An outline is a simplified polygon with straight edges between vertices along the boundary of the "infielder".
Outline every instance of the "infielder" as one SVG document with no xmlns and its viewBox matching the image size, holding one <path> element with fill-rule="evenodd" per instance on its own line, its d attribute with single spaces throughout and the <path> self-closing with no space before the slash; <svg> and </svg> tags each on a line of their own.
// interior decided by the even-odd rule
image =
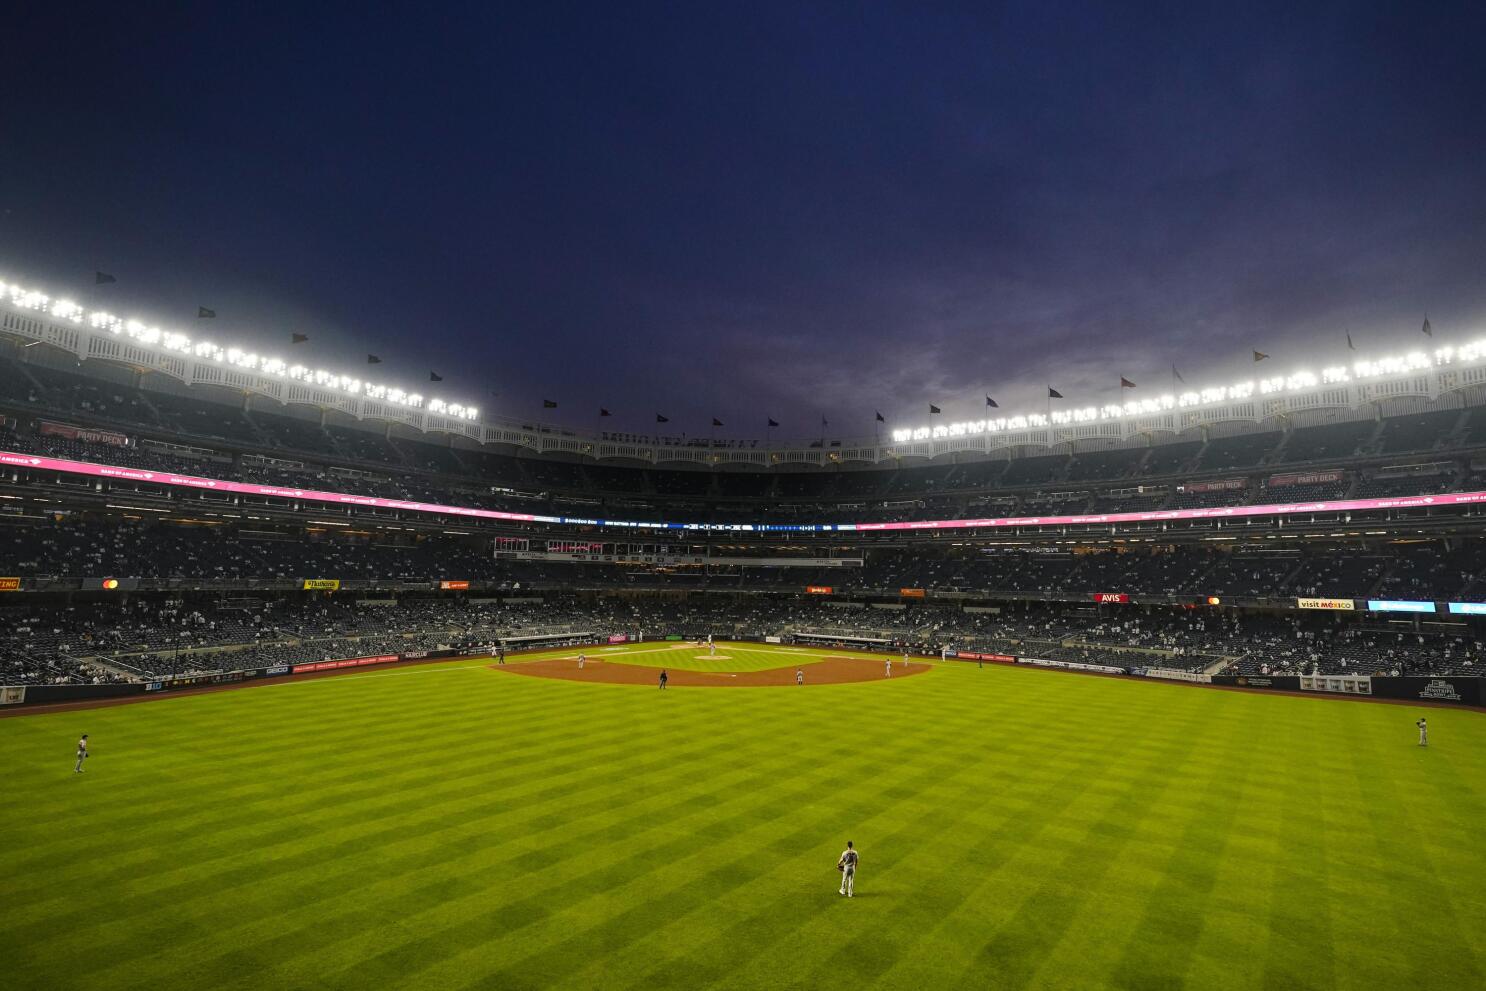
<svg viewBox="0 0 1486 991">
<path fill-rule="evenodd" d="M 797 685 L 803 685 L 803 668 L 797 668 L 796 677 L 796 681 Z"/>
<path fill-rule="evenodd" d="M 584 654 L 580 653 L 578 660 L 578 666 L 579 670 L 583 670 L 585 663 L 586 658 Z"/>
<path fill-rule="evenodd" d="M 1427 747 L 1428 743 L 1427 738 L 1427 724 L 1425 718 L 1420 718 L 1416 724 L 1419 731 L 1419 747 Z M 87 739 L 84 736 L 84 741 Z"/>
<path fill-rule="evenodd" d="M 891 678 L 891 661 L 890 656 L 885 662 L 885 677 Z"/>
<path fill-rule="evenodd" d="M 81 774 L 84 770 L 83 764 L 88 755 L 88 734 L 83 734 L 78 741 L 77 746 L 75 772 Z"/>
<path fill-rule="evenodd" d="M 853 846 L 852 842 L 848 841 L 846 848 L 838 860 L 837 868 L 842 874 L 839 893 L 848 897 L 853 897 L 855 872 L 858 864 L 858 855 Z"/>
</svg>

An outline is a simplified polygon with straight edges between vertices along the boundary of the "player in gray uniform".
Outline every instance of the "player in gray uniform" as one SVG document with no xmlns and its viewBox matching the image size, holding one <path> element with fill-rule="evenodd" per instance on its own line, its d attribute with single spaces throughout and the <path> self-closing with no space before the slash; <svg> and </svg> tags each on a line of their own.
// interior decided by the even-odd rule
<svg viewBox="0 0 1486 991">
<path fill-rule="evenodd" d="M 88 756 L 88 734 L 83 734 L 78 741 L 76 757 L 75 772 L 80 773 L 84 771 L 83 763 Z"/>
<path fill-rule="evenodd" d="M 1428 743 L 1427 738 L 1427 724 L 1426 719 L 1422 718 L 1416 722 L 1419 733 L 1419 747 L 1427 747 Z"/>
<path fill-rule="evenodd" d="M 837 867 L 841 874 L 841 884 L 839 893 L 848 897 L 853 897 L 854 885 L 854 878 L 858 862 L 858 854 L 855 850 L 852 842 L 848 841 L 846 848 L 839 857 Z"/>
</svg>

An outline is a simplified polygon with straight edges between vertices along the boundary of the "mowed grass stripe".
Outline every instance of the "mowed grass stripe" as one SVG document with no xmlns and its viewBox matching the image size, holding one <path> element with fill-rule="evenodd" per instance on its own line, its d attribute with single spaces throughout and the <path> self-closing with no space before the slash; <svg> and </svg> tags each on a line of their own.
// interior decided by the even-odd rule
<svg viewBox="0 0 1486 991">
<path fill-rule="evenodd" d="M 662 822 L 668 830 L 680 815 L 713 804 L 709 797 L 669 792 L 646 794 L 632 793 L 624 800 L 615 799 L 612 784 L 608 792 L 592 801 L 588 808 L 573 808 L 563 817 L 521 806 L 472 822 L 465 813 L 445 809 L 468 827 L 461 836 L 437 837 L 441 845 L 431 852 L 418 849 L 428 837 L 422 833 L 395 846 L 409 846 L 416 850 L 403 862 L 382 857 L 377 874 L 363 877 L 364 884 L 345 888 L 331 884 L 319 886 L 318 897 L 291 910 L 280 922 L 292 925 L 302 913 L 305 927 L 316 930 L 301 942 L 301 953 L 318 954 L 333 942 L 344 928 L 364 939 L 368 931 L 334 904 L 354 892 L 353 911 L 364 896 L 376 894 L 379 887 L 398 891 L 404 877 L 420 871 L 433 871 L 436 876 L 416 889 L 398 894 L 398 913 L 411 923 L 425 894 L 430 908 L 447 906 L 461 897 L 484 898 L 492 887 L 519 875 L 537 872 L 566 857 L 602 853 L 600 842 L 607 833 L 628 823 L 653 825 Z M 246 965 L 254 959 L 259 949 L 240 932 L 228 932 L 229 941 L 206 940 L 199 949 L 206 955 L 221 955 L 225 946 Z M 455 878 L 443 876 L 438 869 L 449 862 L 447 843 L 453 840 L 477 845 L 463 848 L 465 864 L 479 859 L 479 869 L 468 869 Z M 562 841 L 531 848 L 532 836 L 548 838 L 559 833 Z M 281 926 L 260 935 L 268 945 L 281 939 Z M 306 894 L 314 898 L 315 882 L 296 878 L 295 883 L 306 887 Z M 190 946 L 173 954 L 172 964 L 191 954 Z M 629 807 L 629 818 L 615 822 L 614 812 Z M 500 861 L 489 860 L 497 849 L 508 852 Z M 605 819 L 595 827 L 586 820 L 602 815 Z M 495 842 L 477 843 L 482 836 Z"/>
<path fill-rule="evenodd" d="M 349 831 L 349 844 L 364 841 L 363 828 L 388 816 L 377 813 L 384 807 L 398 811 L 408 805 L 436 804 L 441 795 L 439 782 L 449 783 L 450 779 L 468 779 L 473 764 L 486 762 L 488 758 L 473 754 L 452 766 L 444 756 L 436 757 L 437 770 L 427 766 L 413 765 L 400 775 L 423 785 L 416 799 L 400 798 L 396 789 L 359 789 L 355 795 L 344 795 L 340 801 L 316 799 L 312 806 L 294 805 L 284 811 L 299 816 L 319 809 L 335 807 L 338 811 L 338 819 L 322 824 L 333 828 L 339 826 Z M 541 761 L 499 769 L 508 790 L 520 783 L 540 781 L 547 790 L 559 793 L 567 791 L 567 786 L 554 780 L 554 771 Z M 638 752 L 621 771 L 643 771 L 647 763 L 657 766 L 673 764 L 676 740 L 656 740 L 657 751 L 665 756 L 645 758 Z M 260 839 L 253 848 L 255 854 L 272 855 L 272 845 Z M 175 871 L 199 871 L 200 863 L 184 866 L 179 859 L 174 862 Z M 450 785 L 450 793 L 461 794 L 468 790 L 468 784 Z M 509 791 L 507 800 L 528 800 L 520 791 Z M 591 740 L 574 747 L 574 753 L 589 752 Z M 293 843 L 303 838 L 295 830 L 283 842 Z M 587 769 L 576 765 L 564 773 L 581 775 Z M 66 923 L 66 919 L 51 919 L 51 923 Z M 685 733 L 685 727 L 679 727 L 676 732 Z M 202 880 L 217 880 L 209 875 Z M 87 910 L 74 908 L 84 915 Z"/>
</svg>

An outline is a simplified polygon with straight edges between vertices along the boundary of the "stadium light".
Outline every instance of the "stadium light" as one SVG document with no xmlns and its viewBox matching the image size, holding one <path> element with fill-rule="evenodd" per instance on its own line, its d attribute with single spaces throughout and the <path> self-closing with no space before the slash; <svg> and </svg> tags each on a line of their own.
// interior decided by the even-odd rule
<svg viewBox="0 0 1486 991">
<path fill-rule="evenodd" d="M 301 365 L 290 365 L 276 357 L 263 357 L 239 347 L 223 348 L 207 340 L 194 340 L 184 333 L 146 324 L 138 319 L 123 320 L 103 310 L 87 311 L 81 304 L 69 299 L 53 299 L 44 293 L 0 280 L 0 299 L 18 308 L 40 312 L 54 319 L 74 324 L 86 324 L 96 330 L 128 338 L 136 344 L 176 354 L 190 355 L 205 361 L 221 362 L 266 376 L 286 377 L 344 393 L 415 409 L 424 408 L 424 398 L 419 394 L 363 381 L 354 377 L 326 371 L 311 371 Z M 434 399 L 428 401 L 428 411 L 456 419 L 476 421 L 480 415 L 477 407 Z"/>
<path fill-rule="evenodd" d="M 1067 425 L 1109 422 L 1125 418 L 1160 414 L 1176 409 L 1193 409 L 1262 396 L 1274 396 L 1298 393 L 1321 387 L 1401 376 L 1452 365 L 1486 362 L 1486 340 L 1477 340 L 1458 347 L 1444 346 L 1429 354 L 1419 351 L 1371 360 L 1359 360 L 1351 366 L 1329 366 L 1318 374 L 1304 369 L 1288 374 L 1246 381 L 1122 403 L 1052 411 L 1049 415 L 1029 414 L 891 430 L 893 444 L 1011 432 L 1050 425 Z"/>
</svg>

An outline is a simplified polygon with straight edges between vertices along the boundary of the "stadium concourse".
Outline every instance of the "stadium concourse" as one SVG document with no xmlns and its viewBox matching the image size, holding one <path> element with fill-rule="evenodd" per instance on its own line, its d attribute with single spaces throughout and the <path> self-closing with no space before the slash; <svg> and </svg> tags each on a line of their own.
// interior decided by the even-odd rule
<svg viewBox="0 0 1486 991">
<path fill-rule="evenodd" d="M 1479 677 L 1486 606 L 1486 472 L 1486 395 L 1480 386 L 1238 422 L 1183 416 L 1188 428 L 1093 445 L 1012 446 L 911 459 L 828 439 L 766 453 L 741 444 L 610 437 L 550 441 L 540 425 L 496 443 L 347 415 L 337 408 L 179 382 L 106 359 L 79 360 L 29 323 L 8 322 L 0 346 L 0 570 L 0 685 L 101 685 L 189 678 L 351 658 L 470 652 L 583 638 L 693 636 L 836 640 L 879 649 L 1002 654 L 1123 671 L 1163 670 L 1201 676 L 1351 675 Z"/>
</svg>

